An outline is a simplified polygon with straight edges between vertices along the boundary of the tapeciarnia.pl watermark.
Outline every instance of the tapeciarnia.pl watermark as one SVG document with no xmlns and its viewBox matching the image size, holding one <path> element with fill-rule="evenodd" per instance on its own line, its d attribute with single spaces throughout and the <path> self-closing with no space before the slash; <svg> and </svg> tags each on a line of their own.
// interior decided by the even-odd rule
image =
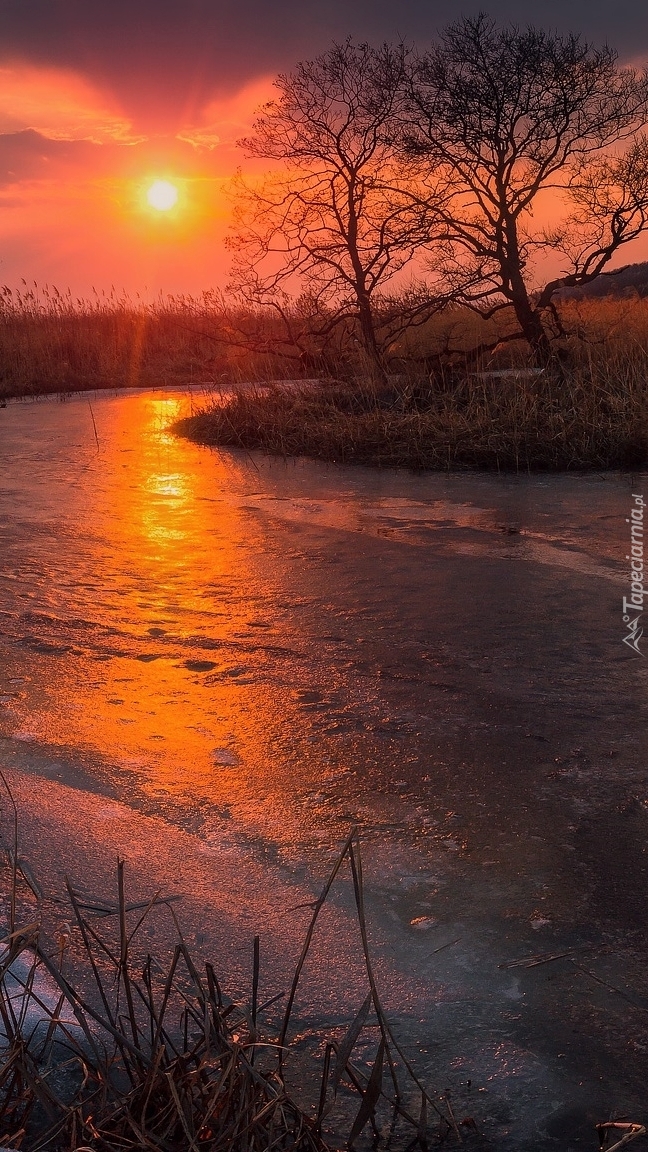
<svg viewBox="0 0 648 1152">
<path fill-rule="evenodd" d="M 643 632 L 640 622 L 643 611 L 644 596 L 648 596 L 648 589 L 644 589 L 644 549 L 643 545 L 644 529 L 644 510 L 645 506 L 643 494 L 632 494 L 634 505 L 626 522 L 630 524 L 630 537 L 631 553 L 625 557 L 630 563 L 630 597 L 623 596 L 623 622 L 627 628 L 627 635 L 623 637 L 623 642 L 639 655 L 643 656 L 639 645 Z"/>
</svg>

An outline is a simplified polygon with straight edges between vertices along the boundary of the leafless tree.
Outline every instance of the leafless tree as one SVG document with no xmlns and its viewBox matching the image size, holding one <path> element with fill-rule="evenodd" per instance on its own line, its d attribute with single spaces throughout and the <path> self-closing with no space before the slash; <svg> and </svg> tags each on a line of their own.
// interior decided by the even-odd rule
<svg viewBox="0 0 648 1152">
<path fill-rule="evenodd" d="M 645 74 L 618 68 L 616 54 L 609 48 L 596 49 L 576 35 L 562 36 L 533 28 L 499 27 L 484 14 L 452 24 L 429 51 L 411 59 L 401 141 L 406 153 L 426 159 L 437 180 L 445 173 L 454 192 L 444 214 L 453 252 L 447 273 L 471 267 L 481 287 L 462 294 L 465 301 L 489 315 L 503 308 L 512 309 L 520 329 L 541 363 L 551 358 L 551 336 L 562 332 L 554 297 L 559 288 L 581 285 L 596 277 L 620 249 L 644 229 L 648 220 L 648 142 L 642 132 L 648 121 L 648 85 Z M 544 258 L 553 253 L 561 272 L 547 283 L 538 282 Z M 549 230 L 535 221 L 558 213 L 563 222 Z"/>
<path fill-rule="evenodd" d="M 415 166 L 409 158 L 397 158 L 392 143 L 395 111 L 402 101 L 408 51 L 404 46 L 375 48 L 349 41 L 336 45 L 318 58 L 298 64 L 293 72 L 277 78 L 278 97 L 260 110 L 252 136 L 240 142 L 251 156 L 279 162 L 282 167 L 254 184 L 238 177 L 235 201 L 235 222 L 229 244 L 234 253 L 233 285 L 251 302 L 270 302 L 290 323 L 289 293 L 300 293 L 309 300 L 310 321 L 322 338 L 338 326 L 353 324 L 372 369 L 382 374 L 385 346 L 406 322 L 430 313 L 436 305 L 418 293 L 415 306 L 400 311 L 384 306 L 389 321 L 381 332 L 381 294 L 422 245 L 429 242 L 436 205 L 434 196 L 423 197 L 413 189 Z"/>
</svg>

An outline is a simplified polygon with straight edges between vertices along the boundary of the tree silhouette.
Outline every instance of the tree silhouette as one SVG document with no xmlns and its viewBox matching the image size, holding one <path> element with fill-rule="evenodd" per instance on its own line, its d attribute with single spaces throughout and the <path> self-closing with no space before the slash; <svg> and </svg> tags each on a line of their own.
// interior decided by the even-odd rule
<svg viewBox="0 0 648 1152">
<path fill-rule="evenodd" d="M 322 338 L 343 324 L 354 326 L 371 369 L 383 375 L 383 351 L 405 323 L 430 313 L 436 305 L 418 295 L 410 309 L 391 310 L 382 331 L 378 296 L 429 238 L 436 207 L 434 196 L 422 197 L 412 189 L 413 161 L 397 157 L 392 143 L 395 111 L 402 101 L 408 51 L 404 46 L 376 48 L 346 41 L 313 60 L 299 63 L 292 73 L 277 77 L 278 98 L 260 109 L 252 136 L 240 142 L 251 156 L 280 162 L 282 168 L 252 185 L 240 176 L 237 180 L 233 232 L 228 243 L 234 253 L 233 284 L 250 303 L 271 303 L 290 324 L 287 293 L 300 294 L 317 332 Z"/>
<path fill-rule="evenodd" d="M 648 219 L 648 144 L 642 132 L 648 120 L 648 86 L 645 75 L 617 67 L 617 55 L 609 48 L 595 49 L 576 35 L 562 36 L 537 29 L 500 28 L 484 14 L 452 24 L 429 51 L 410 60 L 408 92 L 403 111 L 401 142 L 406 153 L 425 159 L 438 180 L 444 172 L 454 193 L 442 211 L 452 254 L 445 268 L 449 277 L 469 265 L 482 286 L 461 296 L 488 316 L 503 308 L 513 309 L 519 329 L 543 364 L 551 358 L 551 335 L 563 334 L 553 299 L 559 288 L 584 284 L 599 274 L 618 250 L 642 231 Z M 561 260 L 561 274 L 538 286 L 543 258 L 552 252 Z M 562 223 L 550 229 L 537 224 L 533 215 L 552 212 L 561 207 Z"/>
</svg>

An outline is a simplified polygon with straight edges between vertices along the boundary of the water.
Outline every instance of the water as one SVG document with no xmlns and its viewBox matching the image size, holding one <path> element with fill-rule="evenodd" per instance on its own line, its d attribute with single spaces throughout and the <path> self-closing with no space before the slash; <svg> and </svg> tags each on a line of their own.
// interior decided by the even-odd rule
<svg viewBox="0 0 648 1152">
<path fill-rule="evenodd" d="M 413 475 L 212 452 L 172 436 L 168 425 L 193 404 L 188 393 L 138 392 L 12 404 L 0 412 L 0 757 L 19 803 L 22 850 L 53 892 L 66 871 L 93 891 L 107 890 L 117 853 L 126 857 L 132 890 L 182 893 L 182 922 L 195 948 L 210 955 L 232 989 L 248 987 L 252 935 L 260 932 L 268 996 L 288 978 L 309 913 L 294 907 L 312 899 L 350 826 L 361 826 L 372 943 L 386 1002 L 421 1073 L 502 1148 L 594 1147 L 592 1123 L 616 1112 L 644 1120 L 648 1009 L 645 960 L 648 796 L 645 763 L 646 668 L 621 642 L 631 492 L 646 492 L 645 477 Z M 342 1020 L 364 1000 L 365 986 L 346 879 L 325 917 L 299 1006 L 305 1031 L 315 1019 Z M 569 955 L 531 968 L 501 967 L 525 956 Z"/>
</svg>

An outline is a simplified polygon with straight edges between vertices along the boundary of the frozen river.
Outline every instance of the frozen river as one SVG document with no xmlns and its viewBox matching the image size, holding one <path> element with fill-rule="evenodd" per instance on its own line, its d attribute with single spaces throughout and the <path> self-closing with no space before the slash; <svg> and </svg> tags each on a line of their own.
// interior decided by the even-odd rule
<svg viewBox="0 0 648 1152">
<path fill-rule="evenodd" d="M 646 661 L 622 644 L 631 493 L 648 493 L 647 477 L 412 475 L 211 452 L 171 435 L 168 424 L 191 409 L 188 394 L 147 392 L 11 404 L 0 412 L 0 760 L 19 802 L 22 850 L 53 889 L 66 871 L 95 891 L 105 886 L 117 853 L 126 857 L 133 887 L 183 894 L 179 914 L 195 947 L 209 955 L 234 990 L 249 983 L 250 939 L 260 933 L 267 995 L 279 990 L 297 952 L 307 912 L 293 908 L 313 897 L 351 824 L 361 826 L 372 940 L 386 1002 L 424 1078 L 439 1091 L 452 1090 L 456 1112 L 471 1116 L 497 1149 L 595 1148 L 594 1122 L 620 1115 L 645 1122 L 648 1063 Z M 303 1019 L 343 1019 L 365 997 L 345 880 L 318 937 Z M 563 958 L 529 967 L 511 966 L 518 958 L 561 954 Z"/>
</svg>

